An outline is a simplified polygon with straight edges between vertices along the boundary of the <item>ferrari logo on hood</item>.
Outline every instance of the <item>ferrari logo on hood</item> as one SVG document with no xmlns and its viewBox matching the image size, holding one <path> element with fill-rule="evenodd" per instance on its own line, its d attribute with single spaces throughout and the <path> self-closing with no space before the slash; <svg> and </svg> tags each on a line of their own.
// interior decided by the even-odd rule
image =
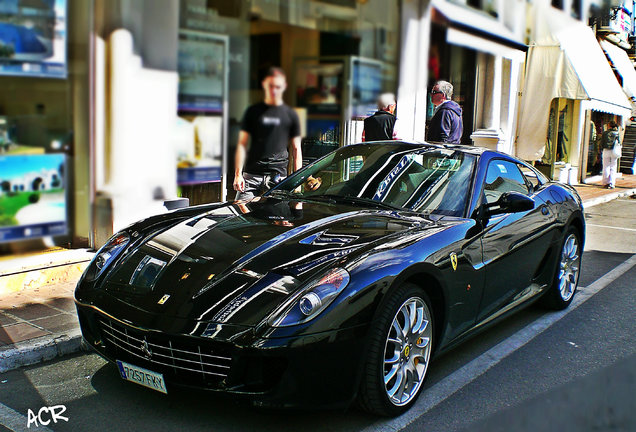
<svg viewBox="0 0 636 432">
<path fill-rule="evenodd" d="M 170 295 L 166 294 L 158 301 L 159 306 L 160 305 L 163 305 L 170 297 Z"/>
<path fill-rule="evenodd" d="M 458 260 L 457 259 L 457 254 L 453 252 L 450 255 L 451 264 L 454 271 L 457 269 Z"/>
</svg>

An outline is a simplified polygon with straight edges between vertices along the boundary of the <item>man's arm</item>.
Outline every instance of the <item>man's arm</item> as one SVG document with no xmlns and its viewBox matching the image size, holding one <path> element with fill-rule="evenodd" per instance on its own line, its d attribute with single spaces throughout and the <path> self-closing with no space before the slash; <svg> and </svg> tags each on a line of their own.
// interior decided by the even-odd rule
<svg viewBox="0 0 636 432">
<path fill-rule="evenodd" d="M 302 168 L 302 158 L 301 139 L 300 135 L 295 137 L 291 139 L 291 147 L 292 167 L 294 172 Z"/>
<path fill-rule="evenodd" d="M 401 140 L 402 138 L 402 134 L 400 130 L 401 126 L 399 121 L 400 120 L 396 118 L 393 129 L 392 138 L 394 140 Z"/>
<path fill-rule="evenodd" d="M 249 138 L 249 133 L 243 130 L 240 130 L 239 134 L 235 156 L 235 175 L 233 185 L 234 190 L 243 192 L 245 189 L 245 182 L 242 174 L 247 150 L 247 145 Z"/>
<path fill-rule="evenodd" d="M 444 142 L 448 142 L 449 136 L 451 132 L 453 125 L 453 114 L 445 110 L 441 113 L 440 134 L 441 138 L 440 141 L 446 143 Z"/>
</svg>

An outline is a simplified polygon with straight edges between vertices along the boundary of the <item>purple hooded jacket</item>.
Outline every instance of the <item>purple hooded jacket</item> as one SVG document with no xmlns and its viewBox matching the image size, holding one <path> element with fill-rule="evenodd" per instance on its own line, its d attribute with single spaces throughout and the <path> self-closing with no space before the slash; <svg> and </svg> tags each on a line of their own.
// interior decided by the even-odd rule
<svg viewBox="0 0 636 432">
<path fill-rule="evenodd" d="M 449 101 L 442 104 L 432 118 L 429 127 L 427 137 L 427 141 L 436 142 L 453 143 L 460 144 L 463 131 L 462 109 L 455 101 Z"/>
</svg>

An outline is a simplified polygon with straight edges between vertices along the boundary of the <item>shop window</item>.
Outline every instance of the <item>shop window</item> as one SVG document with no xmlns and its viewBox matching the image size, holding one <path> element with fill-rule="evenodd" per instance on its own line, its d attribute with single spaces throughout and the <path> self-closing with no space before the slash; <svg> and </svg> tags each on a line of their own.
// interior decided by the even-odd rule
<svg viewBox="0 0 636 432">
<path fill-rule="evenodd" d="M 227 150 L 223 172 L 232 173 L 234 145 L 244 111 L 251 104 L 261 101 L 263 96 L 260 84 L 263 71 L 273 65 L 280 66 L 286 72 L 288 86 L 284 96 L 284 101 L 298 111 L 303 141 L 303 156 L 308 162 L 341 145 L 358 141 L 361 134 L 362 119 L 375 111 L 377 95 L 383 92 L 396 92 L 400 41 L 400 2 L 396 0 L 234 0 L 180 0 L 180 33 L 194 32 L 226 38 L 228 51 L 227 74 L 219 75 L 225 77 L 222 114 L 227 117 L 227 133 L 221 139 L 220 147 Z M 203 85 L 199 90 L 204 97 L 209 89 Z M 230 174 L 227 183 L 230 190 L 232 182 Z M 192 124 L 192 119 L 184 116 L 185 120 Z M 199 186 L 209 188 L 209 184 Z M 199 200 L 191 198 L 191 203 Z"/>
<path fill-rule="evenodd" d="M 576 19 L 582 19 L 582 0 L 572 0 L 571 7 L 571 16 L 575 18 Z"/>
<path fill-rule="evenodd" d="M 570 169 L 569 164 L 571 163 L 572 151 L 576 149 L 577 143 L 573 141 L 573 121 L 574 101 L 570 99 L 555 98 L 551 101 L 545 152 L 537 167 L 541 172 L 551 178 L 559 179 L 566 174 L 561 171 Z"/>
</svg>

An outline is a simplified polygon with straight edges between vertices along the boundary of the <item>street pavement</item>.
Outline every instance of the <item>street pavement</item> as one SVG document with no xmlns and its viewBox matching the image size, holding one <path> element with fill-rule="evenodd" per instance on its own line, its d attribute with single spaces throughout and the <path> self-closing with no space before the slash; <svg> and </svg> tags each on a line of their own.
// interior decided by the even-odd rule
<svg viewBox="0 0 636 432">
<path fill-rule="evenodd" d="M 636 407 L 633 394 L 636 353 L 632 342 L 636 333 L 633 321 L 634 300 L 633 291 L 634 270 L 630 267 L 626 272 L 559 321 L 545 323 L 547 327 L 537 334 L 535 327 L 545 319 L 545 311 L 532 307 L 463 345 L 435 362 L 426 383 L 426 392 L 409 417 L 380 421 L 359 412 L 331 413 L 317 425 L 305 427 L 305 415 L 314 418 L 314 414 L 291 414 L 305 430 L 463 430 L 553 430 L 549 423 L 560 412 L 565 416 L 558 430 L 636 430 L 630 417 Z M 93 422 L 88 416 L 91 410 L 96 418 L 112 418 L 127 405 L 140 409 L 143 428 L 134 419 L 124 416 L 116 429 L 141 429 L 172 430 L 187 416 L 191 429 L 228 430 L 232 418 L 241 417 L 246 407 L 226 398 L 181 391 L 168 399 L 121 381 L 116 371 L 95 354 L 81 353 L 36 366 L 0 374 L 0 425 L 10 425 L 30 410 L 49 405 L 64 404 L 75 420 L 48 426 L 56 430 L 105 430 L 102 424 Z M 0 353 L 0 372 L 79 350 L 79 335 L 72 302 L 73 280 L 51 285 L 36 285 L 28 289 L 0 294 Z M 636 176 L 626 176 L 613 191 L 590 185 L 576 187 L 585 202 L 588 234 L 581 285 L 582 291 L 607 277 L 608 272 L 624 264 L 636 251 L 636 199 L 630 198 L 636 191 Z M 297 430 L 277 413 L 249 410 L 236 429 Z M 175 411 L 171 422 L 155 422 L 148 417 L 148 411 Z M 211 412 L 202 421 L 196 420 L 198 409 Z M 516 336 L 519 346 L 509 345 Z"/>
</svg>

